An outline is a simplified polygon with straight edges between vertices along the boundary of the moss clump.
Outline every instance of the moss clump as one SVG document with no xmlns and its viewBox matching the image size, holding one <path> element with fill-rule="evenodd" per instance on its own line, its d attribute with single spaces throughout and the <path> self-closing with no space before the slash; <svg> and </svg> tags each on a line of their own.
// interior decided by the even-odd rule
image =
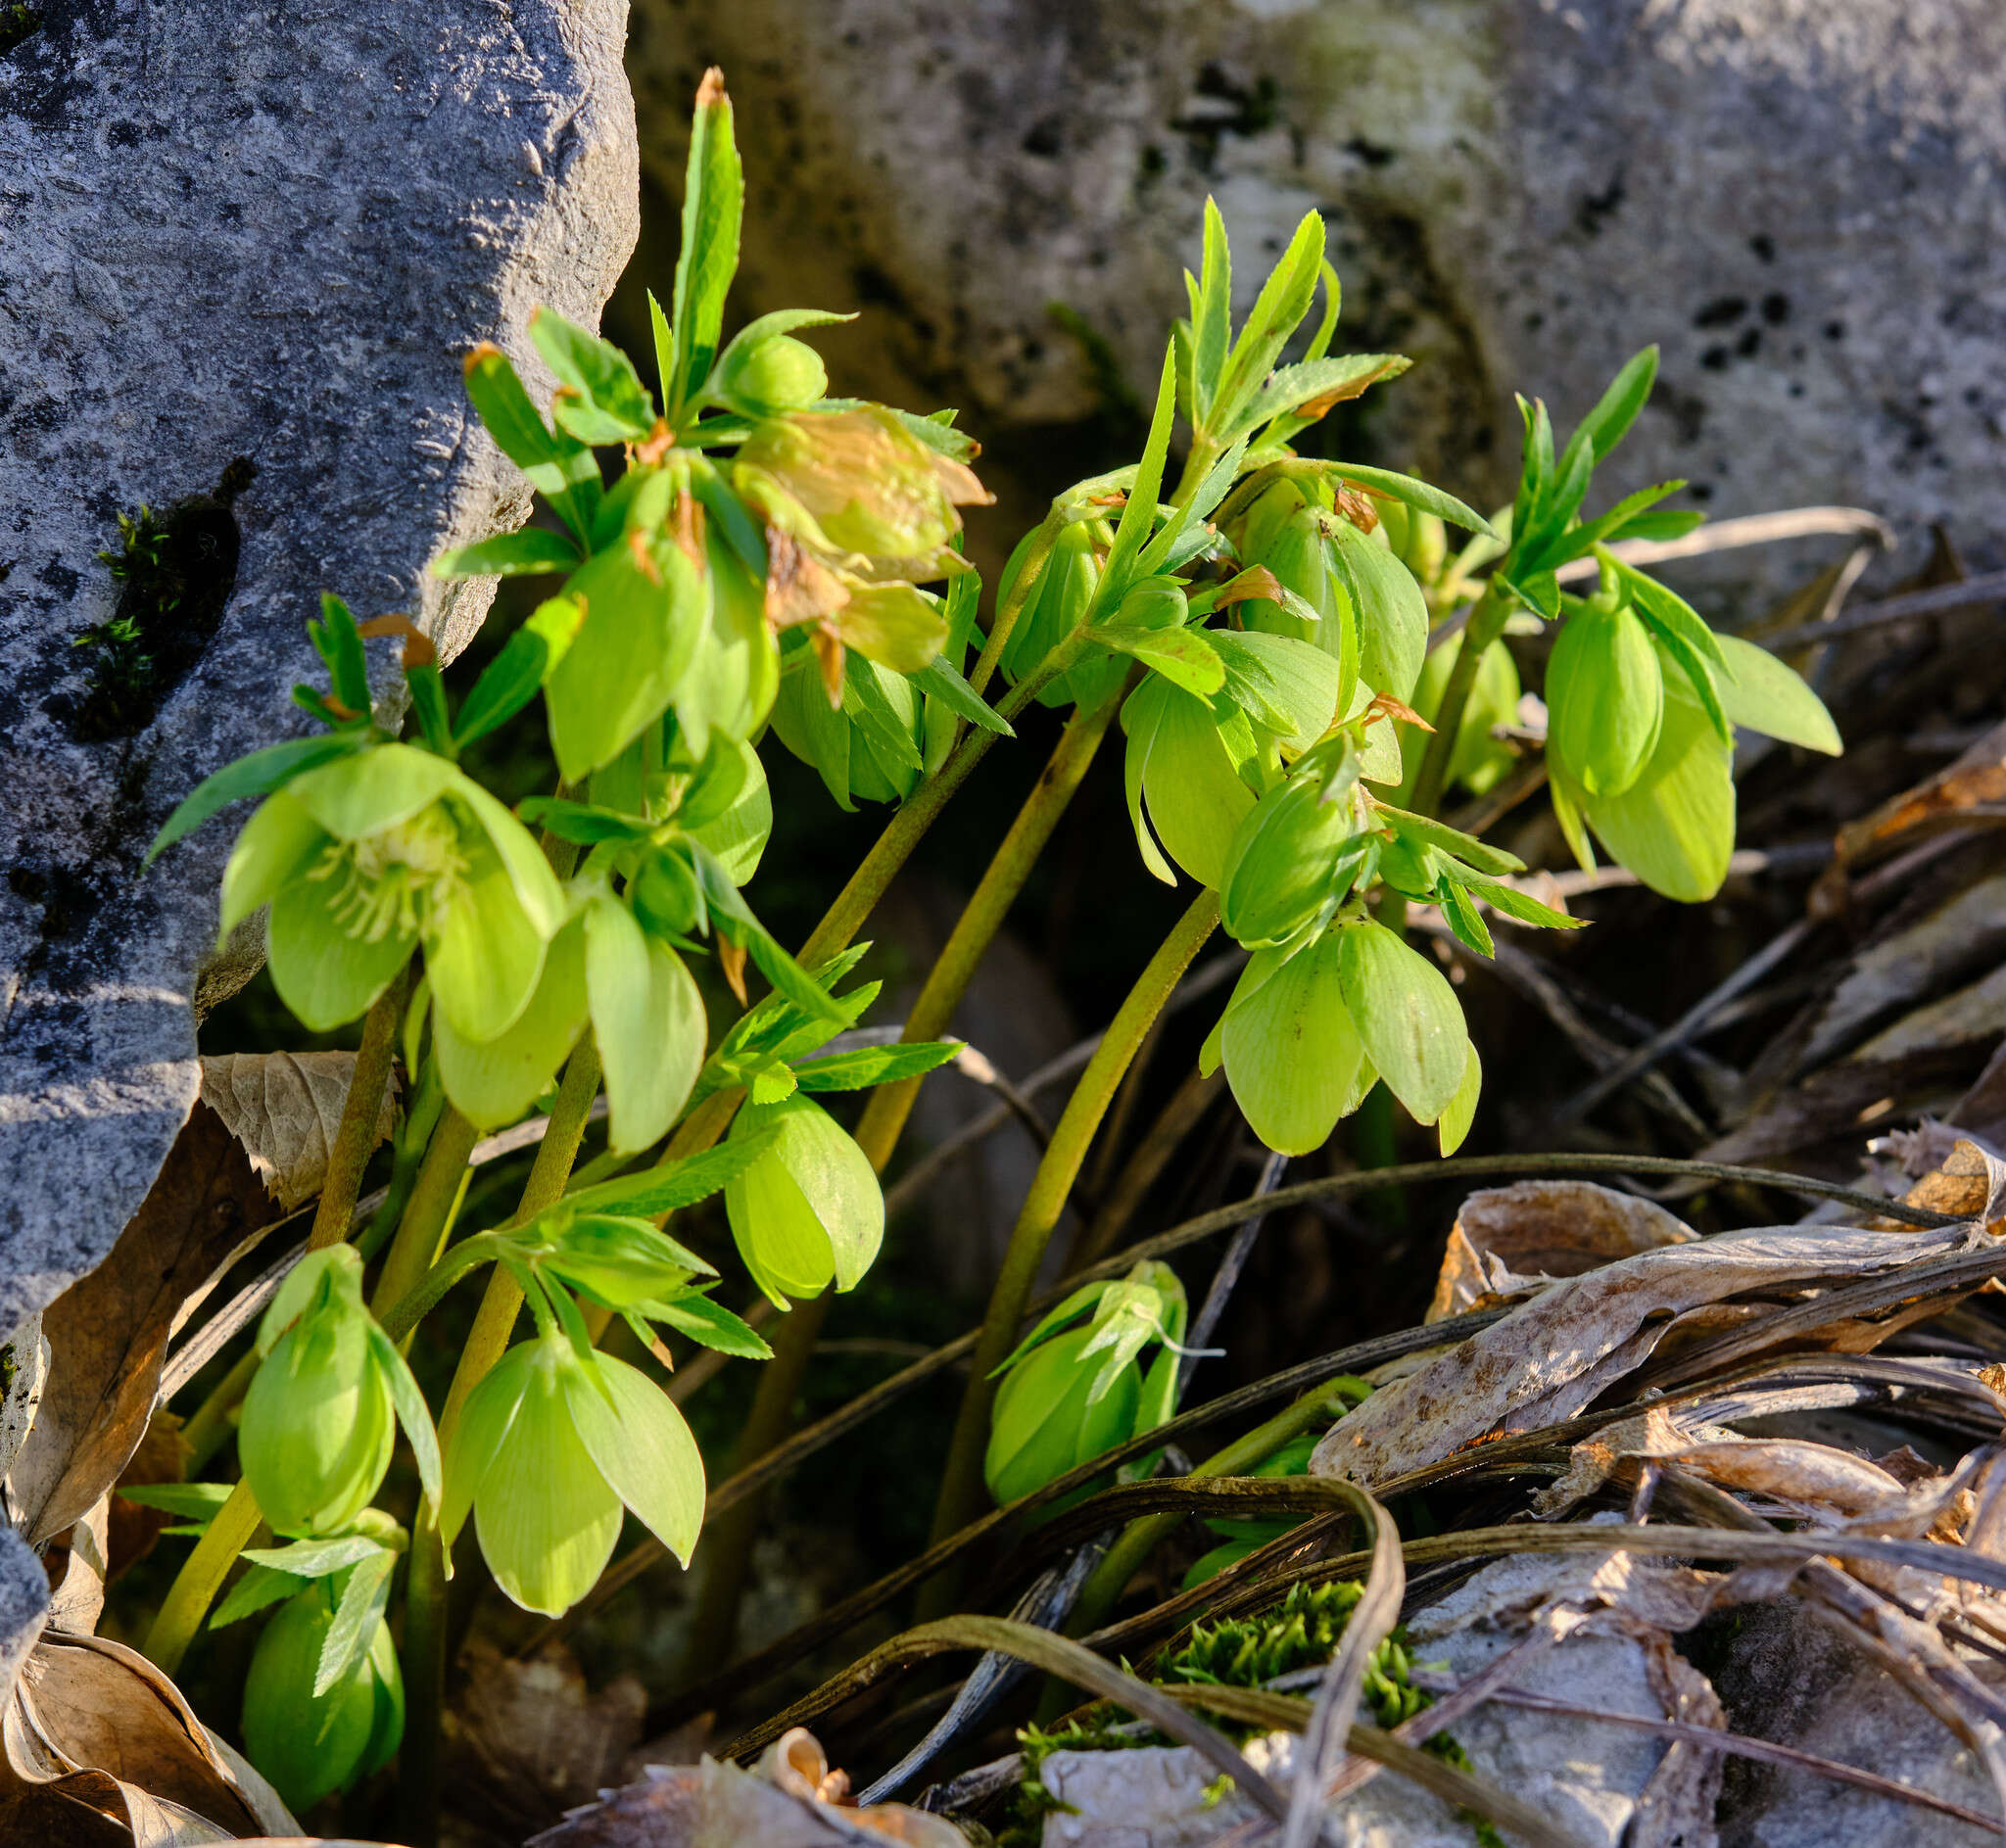
<svg viewBox="0 0 2006 1848">
<path fill-rule="evenodd" d="M 41 13 L 22 0 L 13 0 L 13 4 L 0 4 L 0 56 L 5 56 L 37 31 L 44 23 Z"/>
</svg>

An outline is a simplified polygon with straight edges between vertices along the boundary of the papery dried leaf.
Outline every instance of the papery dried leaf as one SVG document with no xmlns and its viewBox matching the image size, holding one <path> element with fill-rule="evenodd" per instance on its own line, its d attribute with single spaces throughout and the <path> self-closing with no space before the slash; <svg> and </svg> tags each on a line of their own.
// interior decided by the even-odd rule
<svg viewBox="0 0 2006 1848">
<path fill-rule="evenodd" d="M 188 1446 L 182 1435 L 182 1421 L 164 1405 L 155 1409 L 139 1445 L 119 1475 L 118 1488 L 182 1483 L 187 1479 Z M 163 1509 L 145 1507 L 115 1494 L 111 1503 L 107 1554 L 110 1576 L 115 1580 L 152 1550 L 162 1531 L 177 1518 Z"/>
<path fill-rule="evenodd" d="M 168 1678 L 137 1652 L 105 1638 L 50 1634 L 46 1633 L 26 1662 L 0 1727 L 7 1771 L 15 1785 L 54 1786 L 48 1794 L 95 1803 L 115 1797 L 125 1815 L 142 1819 L 152 1803 L 181 1814 L 176 1832 L 141 1836 L 139 1820 L 128 1824 L 136 1839 L 173 1845 L 262 1833 L 299 1834 L 299 1826 L 268 1784 L 203 1726 Z M 227 1833 L 210 1836 L 190 1831 L 189 1816 Z"/>
<path fill-rule="evenodd" d="M 445 1778 L 453 1811 L 513 1842 L 556 1820 L 567 1808 L 586 1802 L 618 1779 L 626 1760 L 643 1737 L 647 1694 L 636 1677 L 624 1674 L 594 1694 L 573 1655 L 552 1643 L 525 1661 L 504 1657 L 494 1645 L 476 1639 L 462 1658 L 466 1681 L 445 1719 Z"/>
<path fill-rule="evenodd" d="M 289 1211 L 319 1193 L 353 1075 L 356 1054 L 331 1050 L 326 1052 L 223 1055 L 203 1058 L 203 1098 L 246 1150 L 255 1171 L 283 1208 Z M 394 1087 L 386 1091 L 376 1127 L 375 1141 L 386 1139 L 394 1129 Z"/>
<path fill-rule="evenodd" d="M 4 1480 L 35 1420 L 48 1372 L 49 1350 L 39 1311 L 19 1326 L 4 1347 L 0 1347 L 0 1480 Z"/>
<path fill-rule="evenodd" d="M 1525 1294 L 1556 1278 L 1581 1274 L 1600 1264 L 1659 1247 L 1693 1241 L 1697 1235 L 1671 1213 L 1654 1203 L 1585 1181 L 1530 1181 L 1475 1193 L 1466 1199 L 1453 1226 L 1426 1321 L 1433 1322 L 1468 1311 L 1480 1299 Z"/>
<path fill-rule="evenodd" d="M 1570 1417 L 1654 1351 L 1669 1326 L 1666 1318 L 1744 1293 L 1856 1278 L 1949 1253 L 1969 1236 L 1962 1228 L 1903 1232 L 1808 1225 L 1747 1232 L 1648 1251 L 1553 1286 L 1348 1414 L 1317 1446 L 1311 1473 L 1344 1475 L 1370 1487 L 1492 1434 L 1526 1429 Z"/>
<path fill-rule="evenodd" d="M 105 1496 L 73 1524 L 61 1543 L 52 1545 L 43 1560 L 52 1587 L 46 1625 L 73 1635 L 92 1635 L 102 1612 L 109 1574 L 110 1496 Z"/>
<path fill-rule="evenodd" d="M 141 1441 L 154 1407 L 167 1342 L 185 1303 L 205 1288 L 275 1210 L 241 1146 L 215 1112 L 198 1102 L 145 1201 L 104 1263 L 79 1280 L 42 1313 L 51 1351 L 50 1370 L 34 1424 L 9 1477 L 9 1497 L 17 1525 L 31 1543 L 40 1543 L 77 1520 L 117 1481 Z"/>
</svg>

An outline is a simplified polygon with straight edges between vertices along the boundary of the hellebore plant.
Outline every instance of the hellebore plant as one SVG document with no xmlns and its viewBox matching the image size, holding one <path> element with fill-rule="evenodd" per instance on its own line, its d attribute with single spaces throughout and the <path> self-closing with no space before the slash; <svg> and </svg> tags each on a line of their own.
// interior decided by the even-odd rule
<svg viewBox="0 0 2006 1848">
<path fill-rule="evenodd" d="M 1491 519 L 1412 477 L 1293 447 L 1330 409 L 1406 370 L 1399 355 L 1332 355 L 1340 296 L 1312 213 L 1235 328 L 1224 222 L 1209 204 L 1188 318 L 1173 327 L 1140 459 L 1066 490 L 1013 551 L 986 614 L 960 509 L 988 502 L 955 420 L 835 396 L 806 332 L 846 315 L 787 309 L 723 337 L 744 192 L 728 100 L 714 71 L 697 93 L 675 282 L 666 309 L 650 295 L 655 389 L 617 347 L 543 308 L 527 331 L 558 389 L 541 405 L 495 345 L 466 356 L 466 391 L 489 436 L 536 489 L 549 518 L 436 558 L 437 576 L 549 581 L 454 709 L 427 640 L 404 615 L 358 622 L 331 592 L 309 630 L 329 685 L 293 692 L 319 729 L 235 763 L 195 789 L 155 839 L 156 855 L 232 803 L 258 797 L 222 877 L 221 929 L 263 925 L 279 996 L 315 1032 L 362 1020 L 362 1052 L 309 1254 L 277 1291 L 238 1383 L 240 1482 L 139 1492 L 202 1519 L 148 1646 L 171 1670 L 219 1595 L 215 1623 L 265 1612 L 243 1718 L 252 1757 L 302 1806 L 354 1782 L 398 1749 L 406 1681 L 412 1704 L 401 1770 L 412 1836 L 430 1829 L 453 1545 L 466 1526 L 506 1596 L 552 1616 L 595 1594 L 628 1512 L 686 1563 L 705 1518 L 705 1459 L 656 1376 L 596 1346 L 615 1319 L 656 1359 L 667 1336 L 743 1358 L 769 1358 L 736 1461 L 742 1468 L 783 1436 L 831 1294 L 853 1290 L 882 1251 L 884 1170 L 923 1076 L 961 1050 L 942 1033 L 983 953 L 1118 722 L 1127 807 L 1147 872 L 1199 890 L 1120 1008 L 1052 1133 L 990 1299 L 941 1483 L 936 1538 L 1163 1422 L 1174 1411 L 1185 1296 L 1161 1262 L 1076 1292 L 1025 1336 L 1030 1288 L 1111 1100 L 1184 970 L 1220 922 L 1250 958 L 1202 1052 L 1270 1149 L 1310 1153 L 1379 1084 L 1449 1151 L 1470 1130 L 1483 1077 L 1451 982 L 1404 934 L 1409 907 L 1429 907 L 1472 954 L 1492 954 L 1491 924 L 1577 925 L 1519 887 L 1520 861 L 1437 818 L 1449 787 L 1492 788 L 1540 732 L 1505 641 L 1549 631 L 1545 763 L 1556 817 L 1585 865 L 1591 836 L 1656 890 L 1696 900 L 1718 888 L 1734 839 L 1733 727 L 1835 751 L 1825 709 L 1786 666 L 1706 625 L 1623 552 L 1697 520 L 1658 506 L 1672 483 L 1584 514 L 1595 473 L 1648 401 L 1656 355 L 1633 359 L 1558 454 L 1546 407 L 1530 403 L 1517 498 Z M 879 985 L 840 988 L 865 949 L 851 940 L 929 825 L 1033 701 L 1068 714 L 1059 742 L 891 1045 L 860 1025 Z M 835 803 L 898 806 L 797 959 L 747 902 L 774 822 L 760 746 L 768 735 L 815 769 Z M 412 1079 L 374 1297 L 349 1233 L 392 1048 Z M 453 1224 L 476 1136 L 550 1113 L 517 1211 L 484 1230 Z M 434 1424 L 398 1345 L 473 1269 L 486 1291 Z M 661 1222 L 717 1194 L 747 1280 L 779 1309 L 774 1346 L 712 1297 L 720 1275 Z M 468 745 L 540 717 L 561 783 L 510 810 L 465 767 Z M 706 1556 L 696 1646 L 726 1650 L 754 1500 L 740 1497 Z M 377 1506 L 401 1424 L 423 1491 L 407 1532 Z M 743 1011 L 714 1041 L 700 974 L 708 957 Z M 608 1150 L 589 1186 L 570 1175 L 601 1088 Z M 369 672 L 368 640 L 402 637 L 402 676 Z M 404 1566 L 403 1674 L 385 1616 Z M 854 1131 L 825 1098 L 872 1091 Z M 228 1393 L 203 1418 L 227 1430 Z"/>
</svg>

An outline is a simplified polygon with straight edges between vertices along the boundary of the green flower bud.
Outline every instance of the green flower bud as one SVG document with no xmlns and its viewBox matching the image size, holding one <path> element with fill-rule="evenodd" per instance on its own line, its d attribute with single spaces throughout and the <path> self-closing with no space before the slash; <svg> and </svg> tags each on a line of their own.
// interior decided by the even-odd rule
<svg viewBox="0 0 2006 1848">
<path fill-rule="evenodd" d="M 610 1356 L 577 1350 L 564 1336 L 551 1332 L 511 1349 L 469 1395 L 449 1458 L 439 1528 L 449 1549 L 471 1511 L 484 1559 L 506 1595 L 526 1609 L 553 1616 L 569 1608 L 597 1583 L 618 1540 L 624 1504 L 686 1565 L 700 1527 L 705 1491 L 701 1454 L 676 1407 L 642 1372 Z"/>
<path fill-rule="evenodd" d="M 1183 586 L 1173 578 L 1152 577 L 1140 580 L 1127 591 L 1117 609 L 1116 623 L 1131 627 L 1158 629 L 1181 627 L 1188 619 L 1188 601 Z"/>
<path fill-rule="evenodd" d="M 836 551 L 894 557 L 931 553 L 945 545 L 962 527 L 956 506 L 989 498 L 971 471 L 929 448 L 887 408 L 875 404 L 836 411 L 798 411 L 761 421 L 736 454 L 738 467 L 764 475 L 804 511 L 818 535 Z"/>
<path fill-rule="evenodd" d="M 884 1231 L 884 1202 L 877 1175 L 853 1139 L 808 1097 L 797 1093 L 771 1105 L 749 1105 L 740 1111 L 731 1132 L 735 1139 L 774 1130 L 774 1140 L 725 1187 L 728 1219 L 739 1250 L 754 1281 L 780 1308 L 789 1307 L 788 1299 L 814 1298 L 833 1282 L 839 1293 L 853 1289 L 877 1256 Z"/>
<path fill-rule="evenodd" d="M 1340 887 L 1339 851 L 1358 829 L 1352 796 L 1359 775 L 1357 753 L 1343 740 L 1338 751 L 1299 765 L 1292 777 L 1259 801 L 1238 826 L 1225 859 L 1219 883 L 1221 920 L 1228 933 L 1249 949 L 1280 944 L 1305 928 Z"/>
<path fill-rule="evenodd" d="M 1292 592 L 1321 619 L 1313 622 L 1266 598 L 1249 599 L 1238 606 L 1243 624 L 1250 630 L 1311 641 L 1333 658 L 1342 658 L 1350 613 L 1342 592 L 1330 578 L 1318 510 L 1304 504 L 1290 488 L 1296 505 L 1277 523 L 1272 523 L 1273 508 L 1267 508 L 1271 532 L 1258 552 L 1244 554 L 1247 563 L 1266 566 L 1285 590 Z"/>
<path fill-rule="evenodd" d="M 1606 610 L 1590 605 L 1570 614 L 1556 637 L 1547 669 L 1546 695 L 1549 712 L 1549 747 L 1576 782 L 1591 796 L 1619 796 L 1636 782 L 1651 756 L 1664 715 L 1664 682 L 1648 631 L 1629 604 Z"/>
<path fill-rule="evenodd" d="M 805 408 L 827 395 L 828 378 L 822 358 L 812 348 L 791 337 L 780 334 L 743 347 L 736 342 L 727 352 L 719 372 L 719 398 L 728 408 L 754 417 Z"/>
<path fill-rule="evenodd" d="M 1071 523 L 1061 531 L 1039 578 L 1017 616 L 1000 659 L 1004 674 L 1013 685 L 1034 673 L 1047 655 L 1080 624 L 1098 587 L 1101 567 L 1093 522 Z M 1037 695 L 1040 704 L 1059 709 L 1086 696 L 1080 691 L 1081 675 L 1092 672 L 1086 663 L 1050 682 Z M 1026 535 L 1006 566 L 997 595 L 1008 600 L 1034 533 Z M 1093 676 L 1093 686 L 1105 677 Z"/>
<path fill-rule="evenodd" d="M 1429 846 L 1396 831 L 1395 837 L 1383 846 L 1378 861 L 1378 875 L 1392 889 L 1408 897 L 1423 901 L 1430 900 L 1435 893 L 1439 875 L 1436 852 Z"/>
<path fill-rule="evenodd" d="M 389 1466 L 397 1422 L 406 1424 L 429 1497 L 439 1493 L 436 1445 L 420 1394 L 403 1358 L 361 1302 L 361 1259 L 353 1247 L 342 1245 L 310 1254 L 292 1271 L 266 1310 L 258 1339 L 263 1359 L 246 1398 L 238 1438 L 242 1470 L 263 1514 L 275 1533 L 308 1539 L 348 1529 L 373 1498 Z"/>
<path fill-rule="evenodd" d="M 334 1578 L 323 1578 L 284 1603 L 259 1638 L 245 1682 L 241 1729 L 249 1758 L 293 1812 L 304 1813 L 335 1791 L 345 1790 L 387 1763 L 399 1747 L 404 1728 L 405 1702 L 399 1663 L 387 1625 L 378 1617 L 367 1652 L 323 1694 L 313 1693 L 322 1649 L 335 1617 Z"/>
<path fill-rule="evenodd" d="M 1088 1397 L 1096 1374 L 1084 1351 L 1095 1335 L 1090 1327 L 1065 1331 L 1040 1344 L 1009 1370 L 997 1392 L 983 1472 L 992 1497 L 1001 1505 L 1034 1492 L 1046 1483 L 1135 1435 L 1142 1389 L 1140 1370 L 1130 1363 L 1097 1400 Z"/>
</svg>

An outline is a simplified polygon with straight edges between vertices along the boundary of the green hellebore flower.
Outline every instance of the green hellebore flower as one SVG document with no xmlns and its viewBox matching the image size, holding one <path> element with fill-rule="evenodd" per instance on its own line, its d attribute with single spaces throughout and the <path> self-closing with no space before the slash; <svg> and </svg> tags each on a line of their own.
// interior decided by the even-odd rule
<svg viewBox="0 0 2006 1848">
<path fill-rule="evenodd" d="M 1203 886 L 1218 885 L 1237 829 L 1255 804 L 1255 795 L 1243 781 L 1212 705 L 1153 674 L 1124 701 L 1121 717 L 1126 739 L 1124 773 L 1130 816 L 1146 866 L 1167 884 L 1176 882 L 1164 852 Z"/>
<path fill-rule="evenodd" d="M 737 453 L 737 467 L 765 475 L 803 510 L 818 536 L 836 551 L 898 558 L 933 553 L 962 528 L 956 506 L 989 499 L 971 470 L 929 448 L 884 405 L 868 404 L 840 410 L 802 410 L 761 421 Z"/>
<path fill-rule="evenodd" d="M 387 1625 L 378 1617 L 367 1652 L 323 1694 L 313 1693 L 322 1649 L 335 1617 L 334 1579 L 325 1577 L 285 1602 L 261 1635 L 245 1682 L 241 1727 L 248 1756 L 292 1811 L 304 1813 L 335 1791 L 345 1790 L 386 1764 L 398 1749 L 404 1729 L 405 1701 L 399 1662 Z"/>
<path fill-rule="evenodd" d="M 1228 933 L 1248 948 L 1279 945 L 1300 932 L 1340 889 L 1339 852 L 1358 828 L 1353 795 L 1359 777 L 1359 759 L 1348 739 L 1338 738 L 1334 748 L 1319 748 L 1302 758 L 1290 778 L 1260 800 L 1241 822 L 1225 856 L 1219 884 L 1221 920 Z"/>
<path fill-rule="evenodd" d="M 1650 759 L 1664 715 L 1664 681 L 1650 634 L 1630 604 L 1604 610 L 1592 603 L 1569 614 L 1553 643 L 1547 670 L 1548 749 L 1589 796 L 1617 797 L 1636 783 Z"/>
<path fill-rule="evenodd" d="M 833 1282 L 839 1293 L 851 1290 L 874 1262 L 884 1236 L 884 1201 L 878 1178 L 857 1143 L 808 1096 L 796 1093 L 776 1103 L 742 1107 L 733 1124 L 733 1138 L 774 1130 L 774 1140 L 725 1187 L 727 1214 L 737 1246 L 755 1283 L 783 1310 L 792 1299 L 814 1298 Z"/>
<path fill-rule="evenodd" d="M 783 333 L 745 346 L 734 342 L 720 365 L 717 383 L 719 400 L 726 407 L 747 416 L 760 417 L 805 408 L 827 395 L 828 375 L 820 355 L 804 343 Z"/>
<path fill-rule="evenodd" d="M 471 1511 L 484 1558 L 506 1595 L 526 1609 L 554 1617 L 570 1607 L 596 1584 L 617 1542 L 624 1505 L 686 1565 L 701 1525 L 705 1489 L 701 1455 L 677 1407 L 640 1371 L 610 1356 L 577 1349 L 563 1335 L 550 1332 L 511 1349 L 469 1395 L 449 1453 L 439 1531 L 449 1550 Z"/>
<path fill-rule="evenodd" d="M 1235 1100 L 1262 1142 L 1278 1153 L 1303 1156 L 1322 1147 L 1339 1119 L 1357 1110 L 1378 1076 L 1345 1003 L 1341 971 L 1342 928 L 1325 930 L 1305 948 L 1257 951 L 1239 979 L 1216 1034 L 1201 1054 L 1201 1069 L 1208 1073 L 1222 1060 Z"/>
<path fill-rule="evenodd" d="M 269 903 L 268 953 L 275 985 L 293 1013 L 312 1030 L 327 1031 L 362 1015 L 422 943 L 435 1000 L 467 1038 L 488 1039 L 503 1031 L 526 1007 L 542 970 L 548 944 L 564 923 L 564 895 L 535 840 L 508 810 L 450 762 L 413 746 L 387 741 L 368 746 L 295 778 L 263 803 L 239 836 L 222 878 L 221 933 Z"/>
<path fill-rule="evenodd" d="M 404 1358 L 362 1303 L 362 1260 L 352 1246 L 339 1245 L 309 1254 L 288 1276 L 264 1313 L 258 1344 L 262 1359 L 244 1402 L 238 1449 L 245 1479 L 273 1532 L 297 1538 L 322 1537 L 345 1531 L 373 1499 L 390 1463 L 396 1425 L 402 1423 L 412 1447 L 427 1498 L 437 1504 L 440 1477 L 436 1441 L 422 1397 Z"/>
<path fill-rule="evenodd" d="M 1145 1259 L 1121 1280 L 1083 1286 L 1047 1314 L 1003 1364 L 984 1460 L 985 1481 L 999 1504 L 1018 1499 L 1099 1453 L 1168 1420 L 1173 1408 L 1186 1304 L 1181 1284 L 1168 1265 Z M 1162 1348 L 1145 1374 L 1140 1357 L 1153 1345 Z M 1081 1328 L 1065 1326 L 1091 1309 L 1091 1319 Z"/>
<path fill-rule="evenodd" d="M 1336 927 L 1338 983 L 1341 997 L 1369 1060 L 1389 1089 L 1418 1123 L 1434 1124 L 1457 1100 L 1464 1085 L 1471 1050 L 1459 1004 L 1441 969 L 1385 926 L 1362 920 Z"/>
<path fill-rule="evenodd" d="M 675 687 L 673 701 L 682 740 L 692 757 L 702 758 L 713 729 L 735 741 L 747 739 L 765 723 L 780 686 L 779 645 L 765 618 L 764 588 L 723 537 L 715 521 L 706 527 L 703 615 L 692 659 Z"/>
<path fill-rule="evenodd" d="M 842 708 L 832 709 L 809 655 L 793 655 L 781 683 L 772 717 L 773 730 L 789 752 L 816 769 L 839 808 L 853 811 L 856 801 L 900 802 L 918 782 L 924 770 L 923 711 L 920 697 L 906 677 L 864 659 L 846 663 Z"/>
</svg>

